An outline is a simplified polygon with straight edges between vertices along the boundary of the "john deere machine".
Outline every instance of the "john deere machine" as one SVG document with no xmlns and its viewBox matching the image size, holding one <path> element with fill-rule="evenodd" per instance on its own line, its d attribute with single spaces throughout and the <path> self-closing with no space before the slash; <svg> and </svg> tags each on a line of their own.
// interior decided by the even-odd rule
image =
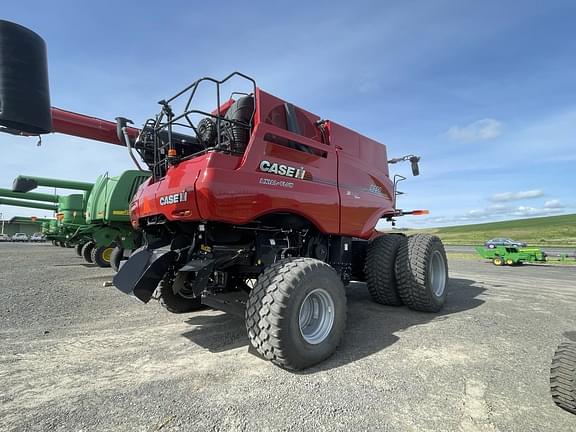
<svg viewBox="0 0 576 432">
<path fill-rule="evenodd" d="M 81 226 L 85 224 L 84 211 L 84 198 L 82 194 L 61 195 L 41 193 L 16 191 L 7 189 L 0 189 L 0 197 L 20 198 L 19 206 L 24 206 L 48 210 L 53 210 L 56 214 L 58 220 L 48 224 L 44 233 L 48 239 L 61 246 L 73 245 L 69 240 L 70 235 L 76 231 Z M 52 203 L 47 206 L 37 206 L 42 203 Z"/>
<path fill-rule="evenodd" d="M 136 170 L 124 171 L 120 176 L 111 177 L 106 174 L 99 176 L 88 199 L 86 210 L 86 225 L 77 231 L 75 235 L 71 237 L 71 241 L 89 239 L 84 241 L 81 253 L 87 259 L 102 267 L 112 266 L 117 271 L 121 260 L 140 244 L 139 236 L 131 226 L 128 205 L 137 188 L 149 177 L 149 173 Z"/>
<path fill-rule="evenodd" d="M 510 266 L 515 265 L 519 265 L 526 263 L 545 262 L 548 255 L 539 248 L 531 247 L 522 247 L 496 246 L 492 248 L 480 247 L 480 246 L 475 249 L 481 257 L 490 261 L 497 266 L 502 266 L 506 265 Z"/>
<path fill-rule="evenodd" d="M 205 305 L 245 317 L 249 341 L 263 357 L 286 369 L 306 369 L 330 356 L 341 341 L 346 323 L 346 299 L 344 287 L 352 280 L 364 280 L 375 302 L 390 305 L 405 305 L 417 311 L 437 312 L 446 300 L 448 277 L 447 259 L 442 242 L 436 236 L 420 234 L 411 237 L 380 233 L 374 228 L 381 219 L 392 222 L 403 215 L 425 213 L 421 210 L 405 211 L 396 205 L 398 177 L 391 177 L 388 165 L 407 160 L 417 176 L 419 157 L 412 155 L 388 159 L 386 146 L 337 123 L 322 118 L 260 89 L 252 77 L 236 72 L 223 79 L 201 78 L 160 103 L 160 111 L 139 129 L 129 127 L 127 119 L 119 117 L 115 123 L 50 107 L 45 45 L 40 36 L 16 24 L 0 21 L 0 38 L 9 54 L 0 69 L 1 124 L 4 132 L 27 136 L 58 132 L 126 146 L 135 163 L 140 158 L 152 174 L 137 190 L 129 206 L 131 226 L 142 234 L 141 246 L 128 258 L 114 278 L 116 288 L 145 302 L 155 297 L 172 313 L 190 312 Z M 213 106 L 203 110 L 197 103 L 196 95 L 199 88 L 213 90 Z M 234 88 L 228 99 L 222 99 L 224 86 Z"/>
<path fill-rule="evenodd" d="M 62 219 L 61 232 L 65 233 L 65 240 L 66 244 L 74 245 L 78 254 L 83 257 L 87 262 L 96 264 L 101 267 L 113 267 L 117 270 L 120 262 L 123 257 L 136 247 L 137 237 L 130 223 L 128 204 L 132 196 L 140 184 L 149 177 L 149 173 L 136 170 L 126 171 L 117 177 L 112 177 L 107 174 L 99 176 L 95 183 L 89 183 L 67 180 L 29 176 L 18 176 L 14 181 L 12 195 L 5 196 L 16 196 L 27 193 L 31 200 L 33 195 L 53 198 L 53 195 L 35 194 L 29 191 L 41 186 L 80 190 L 84 191 L 84 195 L 77 195 L 77 211 L 71 212 L 61 208 L 59 214 Z M 61 202 L 65 197 L 58 197 Z"/>
</svg>

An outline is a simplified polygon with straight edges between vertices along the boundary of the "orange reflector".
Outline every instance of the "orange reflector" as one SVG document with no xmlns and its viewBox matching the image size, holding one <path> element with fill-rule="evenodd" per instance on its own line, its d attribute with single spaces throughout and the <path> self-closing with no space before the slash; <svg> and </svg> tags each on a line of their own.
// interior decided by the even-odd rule
<svg viewBox="0 0 576 432">
<path fill-rule="evenodd" d="M 56 216 L 57 220 L 63 220 L 64 218 L 64 214 L 62 213 L 58 213 Z"/>
<path fill-rule="evenodd" d="M 414 210 L 410 213 L 413 215 L 425 215 L 429 214 L 429 210 L 423 209 L 419 210 Z"/>
<path fill-rule="evenodd" d="M 31 219 L 32 222 L 36 222 L 37 221 L 37 217 L 36 216 L 32 216 Z"/>
<path fill-rule="evenodd" d="M 191 212 L 190 210 L 181 210 L 177 211 L 174 211 L 173 214 L 175 216 L 188 216 L 192 213 Z"/>
<path fill-rule="evenodd" d="M 177 155 L 176 149 L 172 148 L 168 150 L 168 157 L 176 157 Z"/>
</svg>

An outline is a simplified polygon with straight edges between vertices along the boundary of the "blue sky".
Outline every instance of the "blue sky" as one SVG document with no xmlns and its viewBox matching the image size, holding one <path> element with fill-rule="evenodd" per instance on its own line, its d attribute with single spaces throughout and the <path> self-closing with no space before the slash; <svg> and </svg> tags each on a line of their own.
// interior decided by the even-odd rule
<svg viewBox="0 0 576 432">
<path fill-rule="evenodd" d="M 139 124 L 158 110 L 157 101 L 174 93 L 199 76 L 222 77 L 235 69 L 255 77 L 260 87 L 325 118 L 332 119 L 386 144 L 390 157 L 413 153 L 421 155 L 421 176 L 402 182 L 400 208 L 430 208 L 429 217 L 404 217 L 399 226 L 440 226 L 552 214 L 576 213 L 576 55 L 576 3 L 569 1 L 449 1 L 259 2 L 218 2 L 218 8 L 207 2 L 136 3 L 59 1 L 49 2 L 9 2 L 2 7 L 2 18 L 28 26 L 43 36 L 48 45 L 52 105 L 109 119 L 122 114 Z M 105 170 L 113 175 L 133 167 L 124 148 L 60 135 L 44 136 L 42 147 L 36 147 L 36 139 L 1 136 L 0 187 L 8 187 L 18 173 L 91 181 Z M 4 216 L 47 214 L 39 211 L 1 206 Z M 393 172 L 407 174 L 410 169 L 396 165 Z"/>
</svg>

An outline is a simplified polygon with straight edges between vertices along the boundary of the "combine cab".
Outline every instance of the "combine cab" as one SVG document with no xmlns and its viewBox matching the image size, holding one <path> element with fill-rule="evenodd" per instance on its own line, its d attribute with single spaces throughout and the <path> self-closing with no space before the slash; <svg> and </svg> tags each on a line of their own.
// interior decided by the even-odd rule
<svg viewBox="0 0 576 432">
<path fill-rule="evenodd" d="M 396 206 L 397 182 L 404 177 L 390 178 L 389 164 L 410 160 L 415 175 L 419 174 L 417 155 L 388 159 L 386 146 L 330 120 L 326 120 L 258 88 L 254 79 L 236 72 L 223 79 L 201 78 L 170 98 L 160 101 L 160 112 L 138 129 L 128 127 L 129 121 L 119 117 L 116 124 L 54 108 L 39 109 L 45 102 L 9 87 L 0 98 L 8 109 L 0 114 L 4 132 L 19 134 L 42 133 L 46 117 L 52 118 L 52 132 L 61 132 L 126 146 L 136 165 L 141 158 L 151 175 L 136 191 L 130 205 L 130 222 L 142 235 L 142 245 L 130 256 L 113 280 L 117 288 L 146 302 L 155 297 L 172 313 L 191 312 L 205 305 L 245 317 L 249 341 L 263 357 L 286 369 L 303 369 L 324 360 L 334 352 L 344 333 L 346 318 L 345 286 L 352 280 L 365 281 L 374 300 L 385 305 L 406 305 L 415 310 L 433 312 L 440 310 L 445 301 L 448 271 L 443 243 L 436 236 L 381 234 L 374 229 L 381 218 L 392 223 L 396 217 L 425 211 L 404 211 Z M 39 74 L 24 83 L 19 73 L 18 58 L 0 69 L 0 78 L 41 94 L 47 93 L 46 83 Z M 0 28 L 4 40 L 16 44 L 25 39 L 43 54 L 43 42 L 22 27 L 4 24 Z M 197 105 L 198 92 L 211 89 L 214 103 L 206 110 Z M 37 105 L 33 113 L 22 111 L 12 97 L 18 93 L 20 103 Z M 33 57 L 34 49 L 25 60 L 43 70 L 43 56 Z M 222 100 L 224 89 L 231 88 L 230 96 Z"/>
</svg>

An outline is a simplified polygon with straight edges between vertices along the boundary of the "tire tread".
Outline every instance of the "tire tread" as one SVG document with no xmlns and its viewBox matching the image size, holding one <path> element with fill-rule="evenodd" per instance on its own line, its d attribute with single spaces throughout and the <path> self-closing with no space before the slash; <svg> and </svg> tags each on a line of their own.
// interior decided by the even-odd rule
<svg viewBox="0 0 576 432">
<path fill-rule="evenodd" d="M 395 267 L 395 263 L 398 251 L 403 241 L 403 236 L 399 235 L 385 235 L 373 239 L 368 246 L 366 254 L 366 260 L 364 272 L 366 276 L 367 287 L 372 299 L 376 302 L 384 305 L 399 306 L 403 304 L 397 288 L 397 281 Z"/>
<path fill-rule="evenodd" d="M 245 315 L 246 325 L 249 341 L 259 354 L 273 363 L 283 368 L 293 370 L 305 367 L 290 357 L 283 339 L 280 335 L 282 325 L 285 321 L 290 297 L 297 288 L 303 277 L 310 273 L 322 268 L 327 268 L 334 271 L 327 263 L 311 258 L 285 258 L 267 267 L 259 277 L 248 299 Z M 341 284 L 342 293 L 345 301 L 344 289 Z"/>
<path fill-rule="evenodd" d="M 446 263 L 446 256 L 441 242 L 439 238 L 435 236 L 426 234 L 417 234 L 404 239 L 403 243 L 399 249 L 396 261 L 396 274 L 398 285 L 398 292 L 403 302 L 410 308 L 417 311 L 430 312 L 438 312 L 443 304 L 436 302 L 429 288 L 427 279 L 429 260 L 431 255 L 430 250 L 435 243 L 439 243 L 442 247 L 443 256 Z"/>
<path fill-rule="evenodd" d="M 550 388 L 553 401 L 559 407 L 571 413 L 576 414 L 576 343 L 570 342 L 562 342 L 556 351 L 552 360 L 550 375 Z"/>
</svg>

